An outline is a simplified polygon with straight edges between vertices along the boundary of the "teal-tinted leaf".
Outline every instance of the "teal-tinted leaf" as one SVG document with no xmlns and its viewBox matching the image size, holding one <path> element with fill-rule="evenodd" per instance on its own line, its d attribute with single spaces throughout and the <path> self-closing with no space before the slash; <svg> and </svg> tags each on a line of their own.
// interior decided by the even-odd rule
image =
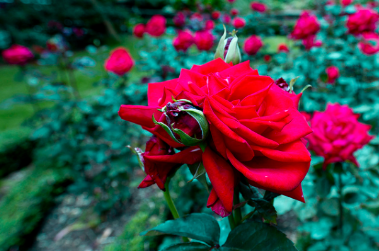
<svg viewBox="0 0 379 251">
<path fill-rule="evenodd" d="M 243 184 L 244 183 L 240 183 L 239 188 L 241 193 L 245 200 L 249 200 L 251 198 L 262 198 L 262 196 L 258 190 L 258 189 L 252 186 Z"/>
<path fill-rule="evenodd" d="M 266 222 L 272 223 L 276 224 L 277 213 L 274 207 L 271 203 L 271 202 L 264 199 L 258 199 L 254 198 L 256 199 L 250 199 L 248 202 L 248 204 L 256 208 L 258 213 L 266 220 Z"/>
<path fill-rule="evenodd" d="M 232 230 L 228 237 L 226 243 L 222 246 L 225 247 L 236 248 L 244 250 L 265 251 L 295 251 L 297 250 L 292 242 L 281 232 L 274 227 L 264 223 L 256 222 L 252 221 L 248 221 L 243 223 Z"/>
<path fill-rule="evenodd" d="M 166 248 L 162 249 L 162 251 L 209 251 L 211 247 L 205 244 L 196 242 L 192 242 L 188 243 L 183 243 L 175 244 Z"/>
<path fill-rule="evenodd" d="M 268 201 L 270 201 L 275 198 L 281 195 L 273 192 L 267 191 L 266 191 L 263 198 L 264 199 Z"/>
<path fill-rule="evenodd" d="M 324 212 L 326 214 L 330 216 L 337 216 L 339 213 L 339 204 L 337 199 L 328 199 L 321 203 L 321 208 Z"/>
<path fill-rule="evenodd" d="M 155 236 L 153 235 L 169 234 L 187 237 L 197 240 L 202 241 L 211 245 L 219 244 L 220 234 L 220 228 L 218 222 L 210 215 L 202 213 L 195 213 L 184 217 L 173 220 L 166 221 L 166 222 L 156 227 L 142 233 L 140 235 Z"/>
<path fill-rule="evenodd" d="M 231 247 L 219 247 L 221 248 L 215 250 L 220 251 L 247 251 L 246 249 L 242 249 Z"/>
<path fill-rule="evenodd" d="M 192 165 L 188 164 L 189 169 L 193 176 L 193 178 L 189 181 L 187 182 L 191 182 L 194 180 L 192 179 L 197 179 L 206 189 L 209 193 L 209 188 L 205 173 L 206 173 L 204 166 L 202 162 L 200 162 Z"/>
</svg>

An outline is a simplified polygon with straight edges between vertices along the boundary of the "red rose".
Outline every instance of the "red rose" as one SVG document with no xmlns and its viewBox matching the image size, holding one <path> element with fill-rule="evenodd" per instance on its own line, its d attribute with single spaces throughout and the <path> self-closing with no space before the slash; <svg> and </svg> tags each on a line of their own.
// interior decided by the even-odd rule
<svg viewBox="0 0 379 251">
<path fill-rule="evenodd" d="M 321 47 L 322 45 L 322 41 L 318 40 L 315 40 L 315 36 L 310 36 L 306 38 L 305 37 L 302 42 L 306 50 L 309 50 L 314 47 Z"/>
<path fill-rule="evenodd" d="M 333 84 L 339 76 L 339 69 L 335 66 L 331 66 L 326 69 L 327 79 L 327 83 Z"/>
<path fill-rule="evenodd" d="M 11 47 L 3 51 L 2 54 L 3 59 L 9 64 L 24 65 L 30 61 L 34 57 L 32 52 L 26 47 L 19 45 L 12 45 Z"/>
<path fill-rule="evenodd" d="M 260 12 L 262 13 L 266 11 L 267 8 L 266 5 L 258 2 L 252 2 L 251 5 L 251 9 L 255 11 Z"/>
<path fill-rule="evenodd" d="M 378 3 L 374 1 L 370 1 L 372 2 L 368 2 L 367 5 L 368 8 L 376 8 L 379 4 L 379 3 Z"/>
<path fill-rule="evenodd" d="M 245 40 L 243 48 L 245 52 L 249 55 L 255 55 L 260 49 L 263 45 L 262 41 L 259 36 L 252 35 Z"/>
<path fill-rule="evenodd" d="M 234 0 L 226 0 L 230 3 L 234 3 L 236 1 Z"/>
<path fill-rule="evenodd" d="M 133 28 L 133 33 L 135 37 L 140 38 L 142 38 L 145 32 L 145 25 L 140 23 L 140 24 L 135 25 L 134 30 Z"/>
<path fill-rule="evenodd" d="M 316 34 L 320 29 L 320 25 L 318 21 L 316 16 L 311 15 L 309 12 L 305 11 L 304 10 L 300 16 L 300 17 L 295 25 L 293 32 L 291 33 L 291 37 L 295 39 L 305 39 L 311 36 Z"/>
<path fill-rule="evenodd" d="M 146 27 L 146 32 L 150 35 L 154 37 L 158 37 L 165 33 L 166 27 L 166 18 L 160 15 L 155 15 L 147 22 Z"/>
<path fill-rule="evenodd" d="M 233 16 L 235 16 L 239 14 L 239 11 L 237 9 L 233 8 L 230 10 L 230 14 Z"/>
<path fill-rule="evenodd" d="M 180 148 L 185 147 L 173 139 L 161 126 L 154 124 L 152 117 L 157 118 L 157 123 L 170 124 L 165 114 L 171 106 L 172 99 L 190 101 L 198 112 L 202 112 L 209 126 L 211 136 L 207 137 L 207 146 L 202 156 L 203 163 L 213 187 L 207 205 L 220 215 L 224 217 L 232 213 L 234 188 L 240 176 L 245 176 L 251 185 L 277 193 L 285 195 L 304 202 L 301 185 L 310 165 L 310 156 L 301 139 L 312 131 L 297 108 L 301 94 L 298 95 L 284 91 L 275 84 L 273 79 L 267 76 L 259 76 L 256 70 L 251 69 L 248 61 L 232 66 L 219 58 L 200 66 L 194 66 L 189 70 L 182 70 L 178 79 L 149 84 L 148 91 L 148 107 L 142 106 L 122 105 L 119 112 L 122 119 L 141 125 L 144 129 L 152 133 L 173 147 Z"/>
<path fill-rule="evenodd" d="M 221 13 L 218 11 L 213 11 L 211 15 L 212 18 L 214 19 L 218 19 L 220 17 Z"/>
<path fill-rule="evenodd" d="M 264 55 L 264 61 L 266 62 L 270 62 L 272 58 L 270 55 Z"/>
<path fill-rule="evenodd" d="M 175 26 L 181 27 L 185 25 L 185 15 L 181 12 L 179 12 L 174 16 L 173 21 Z"/>
<path fill-rule="evenodd" d="M 214 22 L 211 20 L 207 20 L 205 23 L 205 30 L 212 30 L 215 26 Z"/>
<path fill-rule="evenodd" d="M 195 12 L 197 13 L 195 13 L 189 18 L 192 20 L 196 20 L 200 22 L 203 21 L 203 16 L 199 13 Z"/>
<path fill-rule="evenodd" d="M 316 154 L 325 158 L 324 165 L 325 169 L 329 163 L 342 162 L 348 160 L 359 166 L 353 154 L 357 150 L 361 148 L 375 137 L 368 135 L 368 131 L 370 130 L 371 126 L 363 124 L 357 121 L 359 114 L 354 114 L 352 109 L 345 105 L 335 104 L 329 104 L 324 112 L 315 112 L 311 121 L 311 126 L 313 130 L 313 133 L 307 136 L 309 143 L 309 149 L 314 151 Z"/>
<path fill-rule="evenodd" d="M 346 6 L 350 5 L 353 1 L 354 0 L 341 0 L 341 4 L 344 6 Z"/>
<path fill-rule="evenodd" d="M 231 17 L 229 15 L 225 14 L 224 14 L 222 18 L 223 19 L 223 23 L 228 24 L 231 22 Z"/>
<path fill-rule="evenodd" d="M 105 62 L 104 68 L 108 71 L 110 71 L 120 76 L 121 76 L 130 71 L 134 64 L 134 62 L 127 49 L 121 47 L 112 51 L 109 57 Z"/>
<path fill-rule="evenodd" d="M 193 43 L 193 37 L 192 33 L 188 30 L 184 31 L 179 31 L 178 35 L 173 41 L 173 45 L 177 51 L 181 51 L 179 50 L 186 51 Z"/>
<path fill-rule="evenodd" d="M 243 28 L 244 27 L 246 23 L 244 19 L 239 17 L 237 17 L 233 19 L 233 26 L 237 29 Z"/>
<path fill-rule="evenodd" d="M 284 52 L 288 53 L 289 51 L 289 49 L 287 45 L 285 44 L 279 44 L 278 49 L 278 53 L 283 52 Z"/>
<path fill-rule="evenodd" d="M 371 9 L 367 8 L 357 7 L 357 12 L 353 14 L 349 15 L 346 25 L 348 29 L 348 32 L 354 35 L 358 35 L 364 32 L 374 32 L 376 28 L 376 25 L 379 19 L 379 16 L 377 12 Z"/>
<path fill-rule="evenodd" d="M 379 52 L 379 35 L 375 33 L 370 32 L 366 32 L 362 34 L 363 40 L 358 45 L 359 49 L 365 54 L 367 55 L 371 55 L 375 54 Z"/>
<path fill-rule="evenodd" d="M 211 32 L 207 31 L 197 31 L 195 34 L 194 40 L 196 47 L 197 45 L 198 50 L 202 50 L 207 51 L 211 49 L 213 45 L 214 41 L 214 38 Z"/>
<path fill-rule="evenodd" d="M 167 178 L 170 173 L 174 171 L 178 168 L 183 164 L 192 164 L 196 163 L 200 161 L 202 156 L 201 151 L 198 147 L 191 147 L 184 150 L 178 153 L 175 153 L 174 149 L 167 144 L 156 136 L 152 136 L 146 144 L 146 148 L 145 152 L 140 155 L 141 160 L 144 166 L 144 169 L 147 175 L 143 181 L 140 184 L 138 188 L 145 188 L 150 186 L 156 183 L 160 189 L 165 191 L 165 185 Z"/>
</svg>

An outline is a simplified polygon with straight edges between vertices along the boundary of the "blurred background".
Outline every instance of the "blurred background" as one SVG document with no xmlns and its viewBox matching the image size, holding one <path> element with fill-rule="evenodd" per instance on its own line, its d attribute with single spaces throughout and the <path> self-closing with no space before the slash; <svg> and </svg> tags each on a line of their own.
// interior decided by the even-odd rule
<svg viewBox="0 0 379 251">
<path fill-rule="evenodd" d="M 120 0 L 0 0 L 0 50 L 3 56 L 0 63 L 0 251 L 31 250 L 35 251 L 52 250 L 159 250 L 181 240 L 170 236 L 148 237 L 138 234 L 172 217 L 157 186 L 144 189 L 136 189 L 145 175 L 128 146 L 143 148 L 149 134 L 135 125 L 121 120 L 117 113 L 121 104 L 146 104 L 147 84 L 177 78 L 181 70 L 211 61 L 225 23 L 228 33 L 237 28 L 243 62 L 247 59 L 261 75 L 268 75 L 275 79 L 282 77 L 287 81 L 299 76 L 294 90 L 298 93 L 309 83 L 312 87 L 304 92 L 299 109 L 311 115 L 314 111 L 324 111 L 328 102 L 346 104 L 362 115 L 359 120 L 372 126 L 370 134 L 378 135 L 379 105 L 379 35 L 357 36 L 348 32 L 347 19 L 361 8 L 378 12 L 378 2 L 361 0 L 348 1 L 276 0 L 253 1 L 245 0 L 140 0 L 136 1 Z M 343 205 L 346 211 L 343 237 L 335 237 L 339 217 L 336 196 L 337 190 L 334 173 L 322 170 L 323 157 L 312 156 L 312 167 L 304 183 L 304 194 L 308 203 L 304 204 L 282 196 L 275 200 L 278 217 L 278 226 L 296 245 L 299 250 L 379 250 L 379 165 L 378 139 L 374 139 L 355 154 L 360 165 L 359 169 L 348 164 L 346 168 L 354 170 L 344 174 Z M 182 168 L 172 183 L 172 195 L 181 215 L 192 212 L 213 212 L 205 207 L 208 194 L 197 180 L 189 183 L 192 177 L 187 168 Z M 126 47 L 133 59 L 135 66 L 126 74 L 120 76 L 104 69 L 104 63 L 111 51 L 118 47 Z M 309 39 L 297 39 L 290 35 L 304 9 L 316 16 L 321 28 Z M 152 16 L 164 16 L 163 32 Z M 228 231 L 228 222 L 219 218 L 222 231 Z M 183 30 L 191 34 L 189 40 L 179 37 Z M 358 19 L 368 19 L 367 14 Z"/>
</svg>

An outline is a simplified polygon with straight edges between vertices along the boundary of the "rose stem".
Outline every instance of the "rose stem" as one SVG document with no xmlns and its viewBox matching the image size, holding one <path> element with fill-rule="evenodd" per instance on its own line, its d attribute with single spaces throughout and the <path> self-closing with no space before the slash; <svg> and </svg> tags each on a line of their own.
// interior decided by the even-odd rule
<svg viewBox="0 0 379 251">
<path fill-rule="evenodd" d="M 234 210 L 234 214 L 235 224 L 237 226 L 241 223 L 242 217 L 241 208 L 237 208 Z M 234 194 L 234 205 L 236 205 L 240 204 L 239 196 L 239 192 L 238 187 L 235 187 Z"/>
<path fill-rule="evenodd" d="M 175 219 L 176 219 L 180 218 L 179 214 L 173 201 L 169 191 L 169 185 L 171 178 L 167 178 L 167 180 L 165 184 L 165 191 L 163 192 L 168 206 L 174 218 Z M 189 239 L 186 237 L 182 237 L 183 241 L 185 242 L 189 242 Z"/>
<path fill-rule="evenodd" d="M 335 164 L 336 169 L 337 167 L 338 173 L 338 183 L 339 201 L 339 226 L 341 234 L 342 236 L 343 232 L 343 209 L 342 200 L 343 202 L 342 193 L 343 186 L 342 181 L 342 172 L 343 170 L 342 163 L 339 162 Z"/>
<path fill-rule="evenodd" d="M 235 223 L 233 213 L 231 213 L 228 217 L 229 223 L 231 229 L 232 231 L 235 227 Z"/>
</svg>

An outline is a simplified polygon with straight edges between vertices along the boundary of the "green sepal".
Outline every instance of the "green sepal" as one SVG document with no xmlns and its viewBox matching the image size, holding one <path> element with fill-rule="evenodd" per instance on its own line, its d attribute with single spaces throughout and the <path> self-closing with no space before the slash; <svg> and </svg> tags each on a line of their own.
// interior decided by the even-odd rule
<svg viewBox="0 0 379 251">
<path fill-rule="evenodd" d="M 167 132 L 174 141 L 180 144 L 183 144 L 177 140 L 174 135 L 170 128 L 165 124 L 161 122 L 157 122 L 154 116 L 153 114 L 152 119 L 154 123 L 154 124 L 159 125 Z"/>
<path fill-rule="evenodd" d="M 225 58 L 225 62 L 228 63 L 232 62 L 233 64 L 234 65 L 239 64 L 241 61 L 241 55 L 240 50 L 238 46 L 238 38 L 235 34 L 235 36 L 233 36 L 231 43 L 230 43 L 228 51 Z"/>
<path fill-rule="evenodd" d="M 186 112 L 195 119 L 198 123 L 202 131 L 202 139 L 204 139 L 207 137 L 209 130 L 209 126 L 208 122 L 205 117 L 203 113 L 199 110 L 195 109 L 179 109 Z"/>
<path fill-rule="evenodd" d="M 210 192 L 208 183 L 205 175 L 206 171 L 202 162 L 198 162 L 200 163 L 191 164 L 193 165 L 188 164 L 189 169 L 193 176 L 193 178 L 187 183 L 194 181 L 192 180 L 197 179 L 206 189 L 208 193 Z"/>
<path fill-rule="evenodd" d="M 144 165 L 142 161 L 143 160 L 142 153 L 143 153 L 141 149 L 139 148 L 134 148 L 129 145 L 127 146 L 132 152 L 132 153 L 136 155 L 138 160 L 138 162 L 142 170 L 145 171 Z"/>
<path fill-rule="evenodd" d="M 226 37 L 226 33 L 227 34 L 225 25 L 223 25 L 224 27 L 224 33 L 222 37 L 220 39 L 215 53 L 214 58 L 215 59 L 219 58 L 224 59 L 224 53 L 225 49 L 224 46 L 224 42 Z"/>
<path fill-rule="evenodd" d="M 293 91 L 293 87 L 297 80 L 298 80 L 299 76 L 291 80 L 289 86 L 289 87 L 291 93 Z"/>
</svg>

